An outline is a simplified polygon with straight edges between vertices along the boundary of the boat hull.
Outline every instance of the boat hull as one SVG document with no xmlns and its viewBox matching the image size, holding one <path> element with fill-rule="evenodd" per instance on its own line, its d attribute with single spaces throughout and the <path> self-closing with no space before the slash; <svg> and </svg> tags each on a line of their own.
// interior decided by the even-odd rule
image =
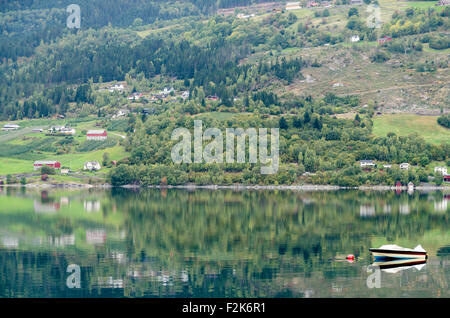
<svg viewBox="0 0 450 318">
<path fill-rule="evenodd" d="M 374 249 L 370 249 L 370 251 L 374 257 L 381 258 L 397 258 L 418 259 L 427 259 L 427 255 L 426 252 L 414 251 L 398 251 L 394 250 Z"/>
</svg>

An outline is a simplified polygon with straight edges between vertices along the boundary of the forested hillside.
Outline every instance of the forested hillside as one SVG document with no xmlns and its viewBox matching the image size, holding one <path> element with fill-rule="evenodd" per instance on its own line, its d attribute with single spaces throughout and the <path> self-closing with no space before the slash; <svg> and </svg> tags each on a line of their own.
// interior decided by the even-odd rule
<svg viewBox="0 0 450 318">
<path fill-rule="evenodd" d="M 277 1 L 268 9 L 259 5 L 269 1 L 231 0 L 146 1 L 142 0 L 81 0 L 77 2 L 81 9 L 81 29 L 66 28 L 66 6 L 72 2 L 63 0 L 37 1 L 1 0 L 0 8 L 0 121 L 61 117 L 97 119 L 108 125 L 119 110 L 126 110 L 127 118 L 125 147 L 130 154 L 112 174 L 115 184 L 136 183 L 148 184 L 213 183 L 296 183 L 306 172 L 312 174 L 305 180 L 316 183 L 349 185 L 428 181 L 432 162 L 446 162 L 449 152 L 449 144 L 428 144 L 418 135 L 398 136 L 389 132 L 380 138 L 372 136 L 373 118 L 387 111 L 430 112 L 435 115 L 448 112 L 450 75 L 448 66 L 450 17 L 450 6 L 435 6 L 435 2 L 365 1 L 363 5 L 351 5 L 346 1 L 337 1 L 330 5 L 319 2 L 318 7 L 309 8 L 304 1 L 300 10 L 284 10 L 285 2 Z M 277 175 L 266 177 L 256 175 L 257 166 L 247 164 L 215 166 L 203 165 L 173 168 L 170 156 L 170 132 L 177 127 L 191 128 L 195 117 L 204 118 L 206 127 L 276 127 L 281 129 L 281 169 Z M 418 168 L 414 171 L 362 171 L 354 163 L 364 158 L 393 163 L 409 162 Z M 382 16 L 381 29 L 372 28 L 367 22 L 369 4 L 380 4 Z M 118 91 L 110 88 L 119 83 L 124 87 Z M 232 8 L 226 14 L 219 10 Z"/>
</svg>

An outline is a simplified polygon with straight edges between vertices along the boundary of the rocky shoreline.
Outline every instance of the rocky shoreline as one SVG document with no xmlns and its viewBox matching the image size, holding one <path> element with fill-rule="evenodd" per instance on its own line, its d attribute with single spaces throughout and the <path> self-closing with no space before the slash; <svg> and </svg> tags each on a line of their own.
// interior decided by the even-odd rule
<svg viewBox="0 0 450 318">
<path fill-rule="evenodd" d="M 157 185 L 144 187 L 139 185 L 130 184 L 122 186 L 118 188 L 133 189 L 141 189 L 145 188 L 156 189 L 180 189 L 193 190 L 197 189 L 218 190 L 273 190 L 294 190 L 317 191 L 351 190 L 372 190 L 383 191 L 400 190 L 404 191 L 409 189 L 405 186 L 400 187 L 380 185 L 352 187 L 346 187 L 331 185 L 316 185 L 312 184 L 296 185 L 245 185 L 241 184 L 229 185 L 198 185 L 194 184 L 178 185 L 174 186 L 170 185 Z M 18 188 L 22 187 L 29 188 L 52 188 L 75 189 L 89 189 L 93 188 L 100 189 L 110 189 L 115 187 L 109 184 L 94 184 L 72 183 L 62 183 L 58 184 L 50 183 L 31 183 L 26 185 L 16 184 L 12 184 L 0 185 L 4 187 L 13 187 Z M 450 185 L 443 185 L 439 186 L 426 184 L 428 185 L 419 185 L 414 187 L 414 190 L 423 191 L 427 191 L 450 190 Z"/>
<path fill-rule="evenodd" d="M 198 185 L 194 184 L 178 185 L 156 185 L 144 187 L 143 186 L 130 184 L 121 186 L 119 188 L 134 189 L 150 188 L 159 189 L 183 189 L 190 190 L 201 189 L 218 190 L 222 189 L 241 190 L 295 190 L 318 191 L 326 191 L 351 189 L 354 190 L 374 190 L 383 191 L 400 190 L 404 191 L 409 189 L 406 185 L 401 187 L 380 185 L 352 187 L 347 187 L 332 185 L 316 185 L 312 184 L 298 185 L 227 185 Z M 90 184 L 76 184 L 72 183 L 62 184 L 46 184 L 42 183 L 32 184 L 34 183 L 25 185 L 17 184 L 12 184 L 0 185 L 0 187 L 14 187 L 18 188 L 22 187 L 29 188 L 51 188 L 80 189 L 84 188 L 88 189 L 92 188 L 103 189 L 110 189 L 116 187 L 109 184 L 98 184 L 94 185 Z M 450 190 L 450 185 L 443 185 L 439 186 L 433 185 L 420 185 L 414 187 L 414 190 L 427 191 Z"/>
</svg>

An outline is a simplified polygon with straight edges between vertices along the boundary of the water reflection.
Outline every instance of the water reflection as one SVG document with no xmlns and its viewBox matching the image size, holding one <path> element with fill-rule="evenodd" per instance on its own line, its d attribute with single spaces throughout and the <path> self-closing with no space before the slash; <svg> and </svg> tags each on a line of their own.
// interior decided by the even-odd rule
<svg viewBox="0 0 450 318">
<path fill-rule="evenodd" d="M 413 194 L 388 192 L 352 191 L 307 192 L 297 191 L 215 191 L 205 190 L 187 191 L 175 189 L 135 191 L 116 189 L 110 191 L 88 190 L 57 190 L 37 192 L 23 189 L 3 188 L 0 194 L 0 297 L 155 297 L 168 296 L 193 297 L 449 297 L 448 286 L 450 278 L 449 255 L 450 235 L 448 224 L 448 207 L 441 204 L 449 198 L 440 192 L 425 193 L 415 190 Z M 382 278 L 381 288 L 369 289 L 366 284 L 368 266 L 372 265 L 368 247 L 385 244 L 412 246 L 420 244 L 431 254 L 425 268 L 399 271 Z M 81 269 L 82 289 L 69 289 L 66 285 L 68 264 L 78 264 Z M 357 261 L 349 262 L 344 259 L 347 254 L 354 254 Z M 49 212 L 58 203 L 58 210 Z"/>
</svg>

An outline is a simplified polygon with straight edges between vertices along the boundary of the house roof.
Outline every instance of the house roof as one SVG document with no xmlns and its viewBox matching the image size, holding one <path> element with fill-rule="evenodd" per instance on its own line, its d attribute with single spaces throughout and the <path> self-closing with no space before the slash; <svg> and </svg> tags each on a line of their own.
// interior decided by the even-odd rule
<svg viewBox="0 0 450 318">
<path fill-rule="evenodd" d="M 37 164 L 54 164 L 59 162 L 57 161 L 34 161 L 35 166 Z"/>
<path fill-rule="evenodd" d="M 87 133 L 87 135 L 106 135 L 106 130 L 89 130 Z"/>
</svg>

